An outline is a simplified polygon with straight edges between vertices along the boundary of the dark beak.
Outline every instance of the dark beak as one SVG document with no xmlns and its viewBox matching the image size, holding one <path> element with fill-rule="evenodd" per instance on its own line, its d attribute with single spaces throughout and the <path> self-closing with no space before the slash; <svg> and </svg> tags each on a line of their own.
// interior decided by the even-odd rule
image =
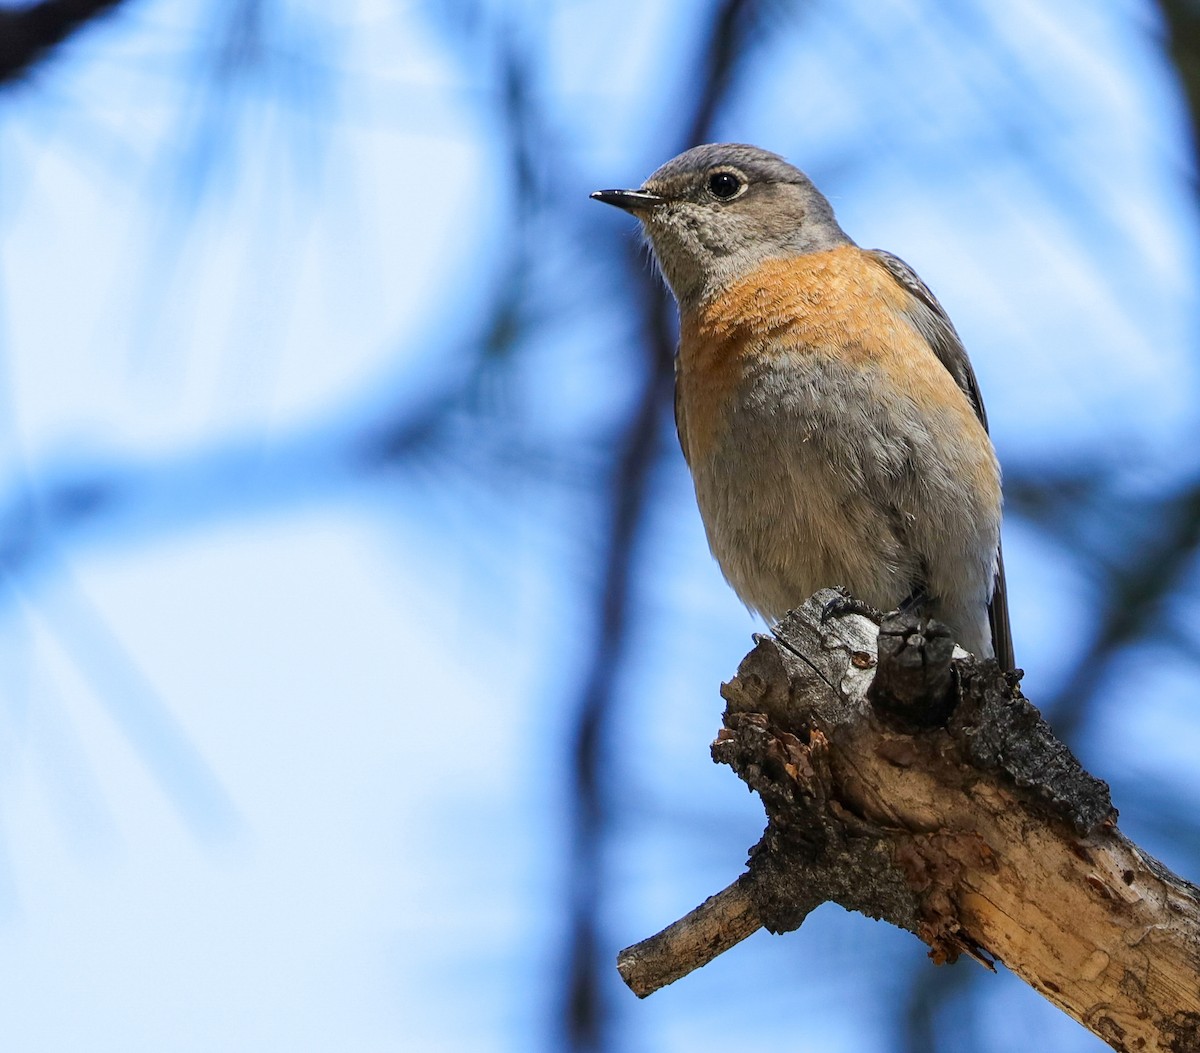
<svg viewBox="0 0 1200 1053">
<path fill-rule="evenodd" d="M 646 191 L 636 190 L 623 190 L 611 189 L 594 191 L 590 197 L 601 202 L 615 206 L 629 212 L 647 211 L 660 204 L 664 203 L 666 199 L 658 195 Z"/>
</svg>

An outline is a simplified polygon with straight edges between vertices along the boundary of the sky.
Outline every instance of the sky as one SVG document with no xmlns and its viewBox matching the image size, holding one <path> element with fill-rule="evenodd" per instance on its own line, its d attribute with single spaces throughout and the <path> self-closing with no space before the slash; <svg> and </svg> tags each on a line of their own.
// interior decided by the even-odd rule
<svg viewBox="0 0 1200 1053">
<path fill-rule="evenodd" d="M 692 4 L 613 5 L 232 4 L 133 0 L 0 95 L 0 509 L 9 537 L 0 640 L 0 1025 L 9 1049 L 507 1051 L 552 1048 L 562 957 L 570 695 L 590 638 L 601 513 L 592 476 L 634 391 L 630 289 L 604 261 L 637 237 L 623 217 L 586 200 L 597 186 L 637 186 L 678 138 L 671 101 L 693 89 L 699 19 Z M 1002 463 L 1024 468 L 1103 461 L 1138 487 L 1194 469 L 1196 217 L 1186 115 L 1148 4 L 968 3 L 956 14 L 919 0 L 864 1 L 784 11 L 718 121 L 720 136 L 784 152 L 824 187 L 852 237 L 902 254 L 937 292 L 972 352 Z M 738 605 L 708 555 L 682 460 L 673 452 L 655 468 L 654 502 L 638 559 L 635 644 L 621 667 L 609 782 L 618 809 L 604 858 L 603 941 L 612 951 L 652 933 L 733 879 L 762 827 L 758 803 L 707 757 L 722 711 L 718 691 L 761 626 Z M 725 1049 L 743 1029 L 795 1051 L 880 1049 L 925 950 L 912 938 L 828 906 L 787 938 L 757 937 L 643 1004 L 607 978 L 621 1051 Z M 1143 654 L 1123 666 L 1079 752 L 1118 788 L 1153 778 L 1176 795 L 1196 792 L 1191 669 Z M 1053 538 L 1017 518 L 1005 534 L 1015 642 L 1030 698 L 1052 691 L 1087 637 L 1090 580 Z M 476 415 L 451 419 L 453 442 L 368 471 L 352 458 L 357 442 L 430 399 L 469 368 L 491 305 L 514 295 L 510 254 L 527 245 L 519 353 L 498 362 Z M 505 32 L 535 61 L 544 200 L 523 220 L 515 208 L 494 39 Z M 1069 1051 L 1103 1047 L 1005 975 L 965 1011 L 1002 1026 L 1013 1050 L 1039 1037 Z M 1121 806 L 1125 828 L 1180 869 L 1199 856 L 1155 825 L 1153 794 Z M 228 27 L 249 10 L 260 17 L 259 48 L 238 46 Z M 1136 724 L 1123 719 L 1134 673 L 1145 673 Z"/>
</svg>

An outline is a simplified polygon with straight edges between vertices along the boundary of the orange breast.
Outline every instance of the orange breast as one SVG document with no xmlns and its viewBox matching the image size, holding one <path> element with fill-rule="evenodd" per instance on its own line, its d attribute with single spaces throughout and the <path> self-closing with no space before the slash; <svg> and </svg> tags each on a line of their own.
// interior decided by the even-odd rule
<svg viewBox="0 0 1200 1053">
<path fill-rule="evenodd" d="M 883 381 L 901 387 L 918 412 L 933 405 L 964 417 L 964 427 L 977 427 L 971 405 L 919 333 L 903 317 L 912 299 L 885 269 L 852 245 L 831 250 L 783 260 L 769 260 L 717 299 L 682 317 L 678 384 L 682 443 L 692 464 L 710 454 L 732 410 L 731 400 L 748 374 L 785 356 L 825 355 L 837 357 L 843 365 L 877 369 Z"/>
</svg>

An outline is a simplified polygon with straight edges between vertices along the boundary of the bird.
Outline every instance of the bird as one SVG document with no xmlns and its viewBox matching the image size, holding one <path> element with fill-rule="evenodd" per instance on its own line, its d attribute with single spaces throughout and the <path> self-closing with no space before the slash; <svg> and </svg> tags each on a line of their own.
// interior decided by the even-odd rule
<svg viewBox="0 0 1200 1053">
<path fill-rule="evenodd" d="M 675 362 L 675 421 L 711 552 L 734 591 L 747 607 L 773 623 L 821 588 L 838 587 L 878 611 L 913 610 L 944 623 L 964 649 L 1009 671 L 1014 665 L 1001 546 L 1001 475 L 975 373 L 948 313 L 912 268 L 890 252 L 861 248 L 842 230 L 827 199 L 803 172 L 778 155 L 748 144 L 722 143 L 693 147 L 663 164 L 637 189 L 597 190 L 590 197 L 634 215 L 679 310 L 679 344 Z"/>
</svg>

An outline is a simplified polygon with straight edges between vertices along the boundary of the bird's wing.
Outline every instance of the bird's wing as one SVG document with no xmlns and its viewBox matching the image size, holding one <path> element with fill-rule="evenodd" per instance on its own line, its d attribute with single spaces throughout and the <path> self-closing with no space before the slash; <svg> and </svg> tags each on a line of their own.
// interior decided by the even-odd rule
<svg viewBox="0 0 1200 1053">
<path fill-rule="evenodd" d="M 909 265 L 894 255 L 882 250 L 871 250 L 867 253 L 884 266 L 898 283 L 925 307 L 925 311 L 914 314 L 913 320 L 940 360 L 967 396 L 985 429 L 987 425 L 986 414 L 974 372 L 961 340 L 947 314 L 932 292 Z"/>
<path fill-rule="evenodd" d="M 677 353 L 675 360 L 674 411 L 676 429 L 680 444 L 686 463 L 690 466 L 691 460 L 687 440 L 685 408 L 681 396 L 681 385 L 679 381 L 680 360 Z"/>
<path fill-rule="evenodd" d="M 911 318 L 934 352 L 967 397 L 986 431 L 988 427 L 986 413 L 976 377 L 962 342 L 948 316 L 932 292 L 908 264 L 896 256 L 881 250 L 869 250 L 868 254 L 880 263 L 903 288 L 911 294 L 924 309 L 912 313 Z M 1002 669 L 1011 670 L 1015 665 L 1008 611 L 1002 547 L 997 551 L 997 566 L 993 592 L 989 607 L 989 618 L 995 656 Z"/>
</svg>

